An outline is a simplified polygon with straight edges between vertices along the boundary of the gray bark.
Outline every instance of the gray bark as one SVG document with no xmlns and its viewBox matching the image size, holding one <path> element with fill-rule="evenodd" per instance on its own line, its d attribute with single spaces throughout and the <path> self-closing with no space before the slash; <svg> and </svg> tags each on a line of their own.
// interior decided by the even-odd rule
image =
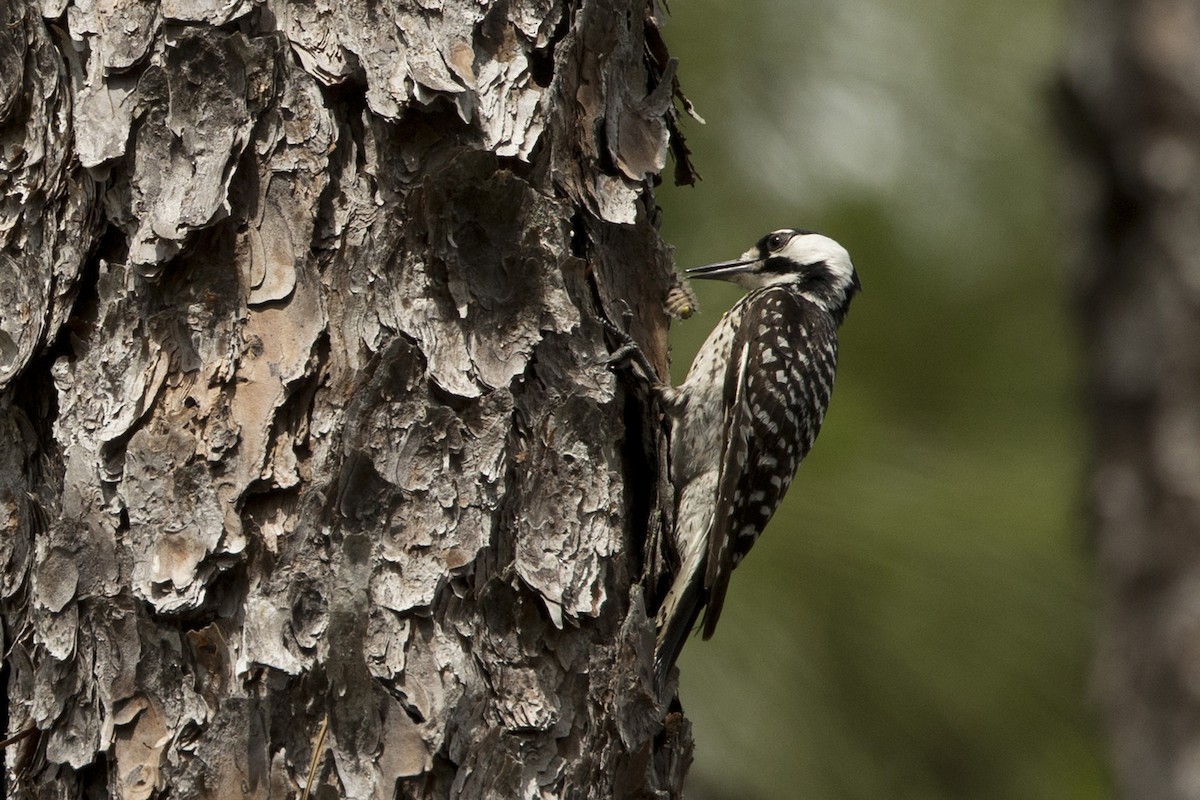
<svg viewBox="0 0 1200 800">
<path fill-rule="evenodd" d="M 665 61 L 653 9 L 638 0 L 398 0 L 16 0 L 0 4 L 0 574 L 9 733 L 37 732 L 4 752 L 9 792 L 16 797 L 298 798 L 317 759 L 311 797 L 587 798 L 677 796 L 692 752 L 688 725 L 659 706 L 650 675 L 654 634 L 643 597 L 644 565 L 665 515 L 658 428 L 608 367 L 603 317 L 627 324 L 657 367 L 666 368 L 664 297 L 672 275 L 651 190 L 673 138 L 673 65 Z"/>
<path fill-rule="evenodd" d="M 1077 282 L 1089 368 L 1088 392 L 1094 427 L 1090 490 L 1101 599 L 1100 643 L 1095 670 L 1097 692 L 1105 709 L 1121 796 L 1141 800 L 1200 798 L 1200 515 L 1200 19 L 1194 3 L 1181 0 L 1077 3 L 1067 96 L 1079 169 L 1071 196 L 1080 206 L 1084 236 Z"/>
</svg>

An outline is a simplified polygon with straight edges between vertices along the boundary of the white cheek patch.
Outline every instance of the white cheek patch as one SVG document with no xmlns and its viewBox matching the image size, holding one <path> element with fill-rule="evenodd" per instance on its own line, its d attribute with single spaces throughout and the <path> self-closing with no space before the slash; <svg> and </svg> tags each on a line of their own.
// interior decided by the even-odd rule
<svg viewBox="0 0 1200 800">
<path fill-rule="evenodd" d="M 854 270 L 849 254 L 841 245 L 832 239 L 820 234 L 800 234 L 793 237 L 783 249 L 781 254 L 789 257 L 802 264 L 824 262 L 842 289 L 852 284 Z"/>
</svg>

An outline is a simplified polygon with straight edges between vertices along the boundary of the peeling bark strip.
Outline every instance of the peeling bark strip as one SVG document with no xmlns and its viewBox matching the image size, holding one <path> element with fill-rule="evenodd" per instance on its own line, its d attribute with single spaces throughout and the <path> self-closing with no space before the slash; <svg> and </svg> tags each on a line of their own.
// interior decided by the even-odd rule
<svg viewBox="0 0 1200 800">
<path fill-rule="evenodd" d="M 634 334 L 663 366 L 669 260 L 655 229 L 652 188 L 672 142 L 674 77 L 649 8 L 636 0 L 422 0 L 389 4 L 365 0 L 15 0 L 0 5 L 0 567 L 9 734 L 38 730 L 3 753 L 11 797 L 296 798 L 316 761 L 311 797 L 601 798 L 678 796 L 692 747 L 687 725 L 666 730 L 651 687 L 652 626 L 638 585 L 662 487 L 654 430 L 610 374 L 600 317 L 632 315 Z"/>
</svg>

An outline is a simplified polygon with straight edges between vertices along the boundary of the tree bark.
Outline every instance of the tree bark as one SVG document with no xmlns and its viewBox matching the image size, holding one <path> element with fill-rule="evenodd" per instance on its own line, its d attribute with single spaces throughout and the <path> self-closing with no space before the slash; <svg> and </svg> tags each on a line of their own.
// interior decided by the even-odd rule
<svg viewBox="0 0 1200 800">
<path fill-rule="evenodd" d="M 0 554 L 8 732 L 36 731 L 4 752 L 12 797 L 229 798 L 339 797 L 588 798 L 678 796 L 692 748 L 687 724 L 658 705 L 651 672 L 654 632 L 642 586 L 669 503 L 656 423 L 608 367 L 604 318 L 626 325 L 664 371 L 670 258 L 657 232 L 653 185 L 673 142 L 674 73 L 645 0 L 423 0 L 390 4 L 364 0 L 16 0 L 0 5 L 0 499 L 5 527 Z"/>
<path fill-rule="evenodd" d="M 1177 0 L 1078 2 L 1066 93 L 1079 169 L 1071 197 L 1080 204 L 1084 235 L 1077 282 L 1089 368 L 1088 392 L 1094 428 L 1090 491 L 1102 608 L 1095 683 L 1106 712 L 1121 796 L 1143 800 L 1200 798 L 1200 499 L 1200 90 L 1200 17 L 1194 3 Z"/>
</svg>

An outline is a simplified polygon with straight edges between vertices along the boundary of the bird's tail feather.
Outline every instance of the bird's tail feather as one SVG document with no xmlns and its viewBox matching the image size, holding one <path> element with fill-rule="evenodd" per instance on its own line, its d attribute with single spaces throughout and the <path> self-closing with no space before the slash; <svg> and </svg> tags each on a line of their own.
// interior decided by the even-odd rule
<svg viewBox="0 0 1200 800">
<path fill-rule="evenodd" d="M 708 534 L 712 526 L 712 515 L 708 499 L 715 493 L 717 476 L 715 471 L 695 477 L 680 492 L 673 543 L 680 564 L 671 586 L 658 611 L 656 620 L 658 631 L 655 658 L 655 667 L 660 689 L 660 695 L 664 693 L 668 674 L 675 663 L 696 621 L 705 601 L 704 579 L 708 554 Z"/>
<path fill-rule="evenodd" d="M 669 674 L 697 620 L 701 607 L 702 588 L 699 574 L 693 574 L 690 580 L 685 580 L 682 573 L 677 578 L 667 599 L 672 605 L 660 612 L 660 623 L 655 652 L 655 673 L 658 683 L 660 696 L 664 694 Z"/>
</svg>

